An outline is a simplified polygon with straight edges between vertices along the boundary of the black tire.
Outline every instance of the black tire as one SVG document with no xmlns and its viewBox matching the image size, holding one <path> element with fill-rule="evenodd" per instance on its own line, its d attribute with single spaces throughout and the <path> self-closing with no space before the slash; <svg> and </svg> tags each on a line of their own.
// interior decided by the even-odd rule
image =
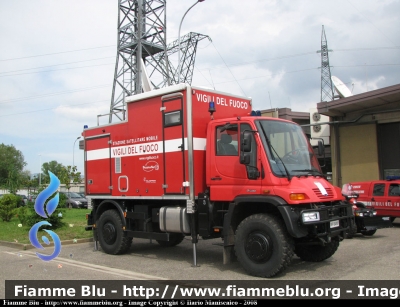
<svg viewBox="0 0 400 307">
<path fill-rule="evenodd" d="M 282 220 L 277 217 L 266 214 L 255 214 L 244 219 L 239 225 L 236 232 L 235 252 L 238 259 L 244 269 L 251 275 L 261 277 L 272 277 L 284 271 L 291 263 L 294 253 L 293 254 L 294 245 L 293 240 L 288 233 Z"/>
<path fill-rule="evenodd" d="M 106 210 L 100 217 L 97 224 L 98 239 L 102 249 L 105 253 L 114 255 L 123 253 L 127 251 L 130 247 L 132 242 L 132 238 L 128 237 L 124 232 L 122 228 L 123 226 L 122 221 L 120 216 L 116 210 Z"/>
<path fill-rule="evenodd" d="M 376 233 L 376 229 L 372 230 L 369 230 L 361 231 L 362 234 L 366 236 L 372 236 Z"/>
<path fill-rule="evenodd" d="M 176 233 L 171 233 L 170 236 L 170 240 L 168 241 L 156 240 L 160 246 L 165 247 L 171 247 L 175 246 L 179 244 L 184 240 L 185 236 L 184 234 Z"/>
<path fill-rule="evenodd" d="M 391 224 L 392 223 L 393 223 L 396 218 L 397 217 L 390 217 Z"/>
<path fill-rule="evenodd" d="M 339 246 L 339 240 L 333 240 L 322 247 L 322 245 L 314 245 L 300 244 L 296 245 L 295 250 L 296 255 L 304 261 L 315 262 L 320 262 L 329 258 L 336 252 Z"/>
<path fill-rule="evenodd" d="M 352 220 L 350 226 L 350 227 L 347 233 L 347 237 L 348 239 L 352 239 L 357 232 L 357 227 L 355 221 L 356 220 Z"/>
</svg>

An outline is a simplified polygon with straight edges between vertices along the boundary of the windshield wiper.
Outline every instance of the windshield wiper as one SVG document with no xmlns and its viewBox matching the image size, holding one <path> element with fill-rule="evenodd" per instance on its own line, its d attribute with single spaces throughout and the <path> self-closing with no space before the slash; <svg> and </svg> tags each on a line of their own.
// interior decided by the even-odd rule
<svg viewBox="0 0 400 307">
<path fill-rule="evenodd" d="M 260 125 L 265 138 L 268 145 L 270 149 L 272 149 L 276 156 L 282 164 L 285 171 L 288 179 L 289 181 L 291 180 L 291 176 L 286 166 L 274 148 L 270 142 L 265 131 L 263 127 L 263 125 Z"/>
<path fill-rule="evenodd" d="M 322 176 L 322 175 L 319 171 L 311 169 L 299 169 L 297 170 L 290 170 L 293 172 L 310 172 L 314 174 L 316 173 L 317 174 Z"/>
</svg>

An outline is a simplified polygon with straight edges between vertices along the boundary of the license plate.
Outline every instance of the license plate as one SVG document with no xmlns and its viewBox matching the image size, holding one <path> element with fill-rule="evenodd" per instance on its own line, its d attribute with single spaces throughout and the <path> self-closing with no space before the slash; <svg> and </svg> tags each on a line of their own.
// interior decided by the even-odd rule
<svg viewBox="0 0 400 307">
<path fill-rule="evenodd" d="M 340 225 L 339 220 L 334 220 L 336 221 L 331 221 L 330 224 L 330 228 L 333 228 L 341 226 Z"/>
</svg>

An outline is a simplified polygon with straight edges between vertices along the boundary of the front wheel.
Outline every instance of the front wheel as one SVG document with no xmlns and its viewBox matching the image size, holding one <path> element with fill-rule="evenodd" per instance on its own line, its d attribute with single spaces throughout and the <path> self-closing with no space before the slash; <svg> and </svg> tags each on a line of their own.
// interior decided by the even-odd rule
<svg viewBox="0 0 400 307">
<path fill-rule="evenodd" d="M 339 244 L 339 240 L 334 240 L 324 245 L 318 245 L 300 244 L 296 245 L 295 250 L 296 255 L 304 261 L 316 262 L 320 262 L 331 257 L 335 253 L 338 248 Z"/>
<path fill-rule="evenodd" d="M 100 217 L 97 224 L 98 237 L 100 245 L 104 252 L 108 254 L 120 254 L 126 252 L 130 247 L 132 242 L 132 238 L 128 237 L 124 232 L 121 218 L 119 214 L 116 210 L 106 210 Z"/>
<path fill-rule="evenodd" d="M 244 219 L 239 225 L 236 232 L 235 252 L 238 259 L 242 266 L 250 275 L 262 277 L 272 277 L 284 271 L 290 264 L 294 255 L 293 250 L 294 246 L 292 238 L 290 237 L 282 220 L 274 216 L 266 214 L 255 214 Z"/>
</svg>

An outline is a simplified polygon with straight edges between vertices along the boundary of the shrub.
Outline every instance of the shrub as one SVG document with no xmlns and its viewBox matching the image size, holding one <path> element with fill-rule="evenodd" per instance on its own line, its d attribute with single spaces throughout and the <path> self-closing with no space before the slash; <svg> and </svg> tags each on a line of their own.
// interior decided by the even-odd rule
<svg viewBox="0 0 400 307">
<path fill-rule="evenodd" d="M 54 212 L 48 217 L 44 218 L 37 214 L 34 208 L 34 202 L 28 202 L 26 206 L 22 208 L 18 208 L 22 211 L 22 215 L 26 215 L 21 217 L 18 215 L 22 224 L 31 227 L 35 224 L 41 221 L 46 221 L 51 224 L 51 226 L 45 225 L 41 226 L 41 229 L 56 229 L 61 227 L 67 224 L 63 222 L 63 218 L 65 215 L 65 209 L 60 209 L 60 207 L 63 203 L 60 196 L 59 204 Z M 46 207 L 47 202 L 46 200 L 45 205 Z M 21 218 L 25 220 L 22 222 Z M 53 195 L 50 199 L 54 197 Z"/>
<path fill-rule="evenodd" d="M 15 213 L 19 199 L 20 198 L 13 194 L 4 194 L 0 199 L 0 217 L 3 221 L 8 222 L 9 222 Z"/>
<path fill-rule="evenodd" d="M 22 225 L 26 225 L 28 216 L 29 214 L 29 209 L 27 204 L 26 206 L 20 207 L 16 209 L 15 208 L 15 212 L 18 218 Z"/>
</svg>

